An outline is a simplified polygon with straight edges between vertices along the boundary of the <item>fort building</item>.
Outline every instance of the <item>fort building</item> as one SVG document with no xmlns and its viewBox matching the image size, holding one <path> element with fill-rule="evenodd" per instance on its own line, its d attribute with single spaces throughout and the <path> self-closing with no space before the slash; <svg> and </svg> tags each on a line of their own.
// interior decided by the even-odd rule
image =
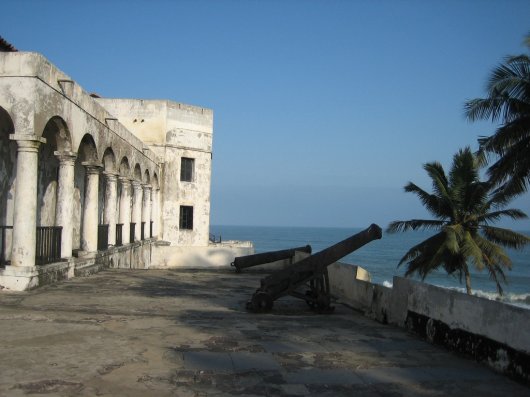
<svg viewBox="0 0 530 397">
<path fill-rule="evenodd" d="M 91 94 L 39 53 L 18 51 L 8 43 L 0 40 L 0 287 L 23 290 L 59 280 L 92 273 L 106 267 L 133 268 L 220 266 L 230 263 L 235 255 L 253 252 L 251 243 L 215 242 L 210 235 L 210 195 L 213 125 L 213 110 L 164 100 L 110 99 Z"/>
</svg>

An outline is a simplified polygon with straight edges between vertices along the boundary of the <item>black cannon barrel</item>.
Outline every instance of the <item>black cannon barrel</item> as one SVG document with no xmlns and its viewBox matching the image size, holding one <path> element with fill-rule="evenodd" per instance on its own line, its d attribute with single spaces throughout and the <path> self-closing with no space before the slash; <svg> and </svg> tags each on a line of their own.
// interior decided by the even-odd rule
<svg viewBox="0 0 530 397">
<path fill-rule="evenodd" d="M 235 258 L 232 264 L 236 269 L 237 272 L 240 272 L 242 268 L 247 268 L 255 266 L 273 262 L 281 260 L 289 259 L 294 257 L 296 251 L 303 252 L 311 254 L 312 250 L 311 245 L 306 245 L 306 246 L 276 251 L 267 252 L 244 256 L 238 257 Z"/>
<path fill-rule="evenodd" d="M 382 230 L 377 224 L 373 224 L 366 229 L 338 243 L 312 255 L 300 261 L 286 269 L 280 270 L 262 279 L 260 290 L 265 291 L 270 294 L 272 299 L 274 299 L 285 294 L 292 286 L 311 278 L 314 274 L 323 272 L 326 267 L 336 262 L 340 259 L 370 242 L 376 239 L 381 239 L 382 235 Z"/>
</svg>

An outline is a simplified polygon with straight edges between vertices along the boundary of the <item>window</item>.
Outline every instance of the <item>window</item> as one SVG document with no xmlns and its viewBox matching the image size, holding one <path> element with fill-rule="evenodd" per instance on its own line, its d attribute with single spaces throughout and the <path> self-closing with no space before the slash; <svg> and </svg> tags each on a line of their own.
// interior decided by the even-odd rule
<svg viewBox="0 0 530 397">
<path fill-rule="evenodd" d="M 186 158 L 184 157 L 182 158 L 181 159 L 181 171 L 180 180 L 182 181 L 191 182 L 193 181 L 194 173 L 194 159 L 190 158 Z"/>
<path fill-rule="evenodd" d="M 193 207 L 191 206 L 180 206 L 180 211 L 179 228 L 182 229 L 192 230 L 193 228 Z"/>
</svg>

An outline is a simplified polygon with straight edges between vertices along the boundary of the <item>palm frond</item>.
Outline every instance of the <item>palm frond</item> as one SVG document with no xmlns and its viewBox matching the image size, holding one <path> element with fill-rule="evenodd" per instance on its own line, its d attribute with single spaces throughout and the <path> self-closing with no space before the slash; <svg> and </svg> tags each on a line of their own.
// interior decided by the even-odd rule
<svg viewBox="0 0 530 397">
<path fill-rule="evenodd" d="M 444 221 L 432 220 L 412 219 L 414 220 L 402 221 L 395 221 L 390 223 L 386 230 L 387 233 L 392 233 L 405 232 L 411 230 L 425 230 L 440 229 L 445 223 Z"/>
<path fill-rule="evenodd" d="M 475 268 L 482 271 L 485 265 L 482 251 L 475 241 L 473 235 L 467 231 L 464 234 L 462 241 L 462 250 L 461 252 L 464 257 L 470 259 Z"/>
<path fill-rule="evenodd" d="M 497 121 L 502 115 L 502 111 L 505 104 L 506 98 L 499 96 L 487 98 L 480 98 L 472 99 L 467 101 L 464 106 L 464 111 L 467 119 L 472 122 L 480 120 L 485 120 L 489 119 L 493 122 Z"/>
<path fill-rule="evenodd" d="M 460 242 L 463 238 L 463 234 L 464 230 L 460 224 L 450 225 L 445 226 L 443 230 L 446 238 L 445 245 L 447 249 L 451 254 L 455 255 L 460 252 Z"/>
<path fill-rule="evenodd" d="M 494 190 L 490 193 L 490 197 L 488 201 L 489 207 L 493 209 L 502 208 L 508 204 L 515 197 L 521 193 L 519 191 L 515 191 L 510 187 L 508 183 L 505 183 Z"/>
<path fill-rule="evenodd" d="M 525 219 L 529 217 L 522 211 L 518 209 L 504 209 L 506 210 L 501 210 L 490 212 L 478 217 L 477 220 L 482 223 L 487 223 L 497 221 L 503 217 L 508 217 L 514 220 Z"/>
<path fill-rule="evenodd" d="M 498 128 L 492 136 L 479 138 L 479 142 L 481 150 L 497 154 L 502 156 L 506 151 L 506 150 L 522 141 L 528 140 L 530 137 L 530 107 L 526 113 L 527 114 L 522 114 L 515 120 L 505 123 Z"/>
<path fill-rule="evenodd" d="M 404 188 L 405 193 L 406 192 L 415 194 L 420 200 L 427 210 L 436 217 L 442 219 L 451 216 L 451 211 L 447 209 L 447 205 L 444 200 L 437 196 L 429 193 L 424 190 L 413 183 L 409 182 Z"/>
<path fill-rule="evenodd" d="M 436 247 L 442 244 L 445 240 L 445 236 L 444 232 L 439 232 L 409 249 L 405 255 L 401 259 L 398 264 L 398 267 L 407 261 L 412 260 L 419 256 L 423 253 L 428 252 L 432 252 L 434 249 L 431 247 Z"/>
<path fill-rule="evenodd" d="M 484 263 L 489 273 L 490 277 L 495 283 L 499 294 L 502 295 L 503 292 L 501 282 L 507 282 L 503 268 L 511 269 L 511 260 L 503 249 L 494 243 L 487 240 L 478 235 L 475 238 L 477 244 L 483 252 L 483 257 Z"/>
<path fill-rule="evenodd" d="M 530 84 L 529 74 L 530 68 L 530 63 L 528 57 L 523 55 L 505 58 L 505 62 L 495 68 L 490 77 L 487 87 L 488 92 L 490 97 L 498 95 L 498 94 L 505 95 L 511 98 L 523 98 L 527 89 L 526 85 Z"/>
<path fill-rule="evenodd" d="M 515 249 L 521 249 L 530 243 L 530 237 L 524 235 L 513 231 L 508 229 L 482 225 L 481 230 L 485 238 L 491 242 L 507 247 Z"/>
<path fill-rule="evenodd" d="M 411 248 L 399 262 L 398 267 L 406 261 L 408 261 L 405 276 L 409 276 L 416 273 L 423 279 L 431 272 L 444 264 L 444 254 L 446 250 L 445 243 L 446 237 L 444 232 L 440 232 L 424 241 Z"/>
<path fill-rule="evenodd" d="M 434 195 L 444 199 L 450 198 L 449 187 L 449 182 L 442 165 L 438 162 L 431 162 L 423 165 L 424 169 L 432 180 L 432 184 Z"/>
</svg>

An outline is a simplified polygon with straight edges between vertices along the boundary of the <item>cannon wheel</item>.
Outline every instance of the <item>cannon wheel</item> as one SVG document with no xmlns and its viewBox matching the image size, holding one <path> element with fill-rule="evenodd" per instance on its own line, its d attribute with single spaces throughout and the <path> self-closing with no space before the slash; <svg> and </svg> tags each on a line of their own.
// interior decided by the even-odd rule
<svg viewBox="0 0 530 397">
<path fill-rule="evenodd" d="M 316 292 L 312 290 L 307 290 L 305 293 L 306 298 L 305 301 L 308 306 L 312 309 L 316 308 L 315 307 L 316 296 Z"/>
<path fill-rule="evenodd" d="M 247 304 L 247 309 L 248 309 L 254 312 L 267 312 L 271 310 L 273 306 L 273 299 L 268 293 L 264 292 L 256 292 L 251 299 Z"/>
</svg>

